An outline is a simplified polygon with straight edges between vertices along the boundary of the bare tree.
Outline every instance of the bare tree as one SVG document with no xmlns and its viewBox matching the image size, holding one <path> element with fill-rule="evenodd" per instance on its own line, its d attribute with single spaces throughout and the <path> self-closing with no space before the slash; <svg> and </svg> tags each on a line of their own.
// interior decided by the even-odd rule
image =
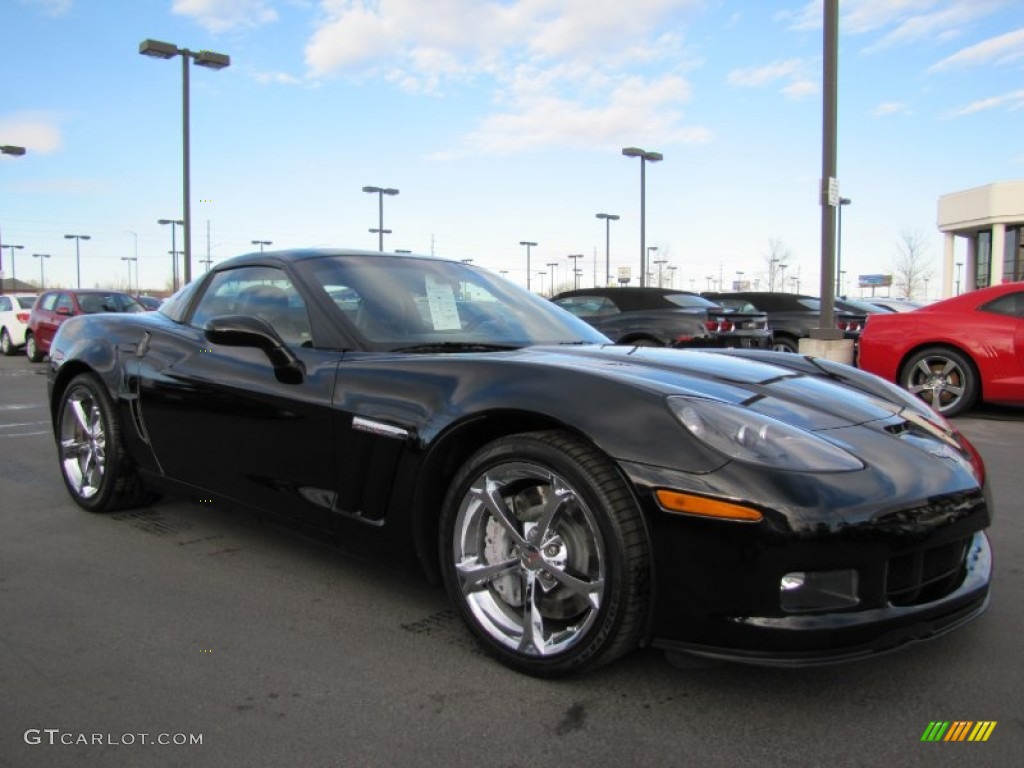
<svg viewBox="0 0 1024 768">
<path fill-rule="evenodd" d="M 769 238 L 769 250 L 765 257 L 767 265 L 768 287 L 768 291 L 785 290 L 785 269 L 791 265 L 792 259 L 792 250 L 779 238 Z"/>
<path fill-rule="evenodd" d="M 934 275 L 934 269 L 927 261 L 927 239 L 919 229 L 903 228 L 896 245 L 897 254 L 893 263 L 893 281 L 897 291 L 908 298 L 913 298 Z"/>
</svg>

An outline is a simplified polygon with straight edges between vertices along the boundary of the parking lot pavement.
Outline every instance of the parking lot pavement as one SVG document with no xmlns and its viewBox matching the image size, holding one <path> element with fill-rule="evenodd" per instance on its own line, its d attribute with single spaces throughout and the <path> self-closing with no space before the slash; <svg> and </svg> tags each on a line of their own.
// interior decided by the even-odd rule
<svg viewBox="0 0 1024 768">
<path fill-rule="evenodd" d="M 442 591 L 394 564 L 382 564 L 279 527 L 248 513 L 166 499 L 145 510 L 90 516 L 72 503 L 62 487 L 45 406 L 44 368 L 17 357 L 0 359 L 0 766 L 482 766 L 954 766 L 1018 765 L 1024 749 L 1020 639 L 1024 634 L 1024 474 L 1019 469 L 1024 410 L 987 409 L 956 420 L 985 457 L 998 511 L 991 531 L 995 556 L 995 586 L 990 611 L 975 623 L 943 638 L 873 660 L 823 668 L 780 670 L 698 661 L 673 666 L 659 652 L 641 651 L 585 677 L 547 683 L 515 674 L 482 656 L 454 616 Z M 932 721 L 996 721 L 985 743 L 931 743 L 920 740 Z"/>
</svg>

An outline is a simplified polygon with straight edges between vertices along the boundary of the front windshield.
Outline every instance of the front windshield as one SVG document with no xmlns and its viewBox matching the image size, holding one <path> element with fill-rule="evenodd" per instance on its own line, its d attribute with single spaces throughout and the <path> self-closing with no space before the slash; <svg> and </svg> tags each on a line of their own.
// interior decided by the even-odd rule
<svg viewBox="0 0 1024 768">
<path fill-rule="evenodd" d="M 541 298 L 485 270 L 457 262 L 382 254 L 378 256 L 336 256 L 299 262 L 295 265 L 324 291 L 338 310 L 368 342 L 390 348 L 441 345 L 470 345 L 512 347 L 552 343 L 608 343 L 607 339 L 581 320 Z"/>
</svg>

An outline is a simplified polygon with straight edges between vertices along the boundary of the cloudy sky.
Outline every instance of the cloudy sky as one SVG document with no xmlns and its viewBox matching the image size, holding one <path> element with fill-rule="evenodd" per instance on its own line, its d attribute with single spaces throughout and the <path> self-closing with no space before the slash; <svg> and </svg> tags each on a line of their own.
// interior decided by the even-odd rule
<svg viewBox="0 0 1024 768">
<path fill-rule="evenodd" d="M 822 5 L 811 0 L 2 0 L 4 78 L 0 78 L 0 143 L 27 147 L 23 157 L 0 156 L 0 232 L 4 242 L 25 245 L 15 253 L 17 277 L 38 280 L 44 252 L 47 284 L 76 282 L 75 245 L 65 234 L 90 234 L 81 244 L 82 285 L 125 285 L 129 258 L 137 253 L 141 285 L 163 289 L 170 281 L 171 232 L 156 219 L 181 217 L 181 58 L 163 61 L 137 54 L 146 37 L 230 55 L 229 69 L 191 68 L 191 142 L 194 269 L 253 249 L 252 240 L 271 240 L 274 248 L 330 245 L 376 249 L 377 197 L 361 192 L 366 185 L 398 188 L 399 196 L 385 198 L 385 250 L 404 249 L 472 260 L 526 284 L 525 240 L 534 241 L 532 288 L 568 285 L 572 254 L 582 254 L 583 286 L 604 274 L 605 226 L 595 213 L 611 212 L 611 267 L 639 274 L 640 163 L 620 153 L 630 145 L 664 153 L 664 162 L 647 165 L 647 242 L 679 288 L 700 290 L 741 273 L 764 286 L 772 241 L 788 251 L 788 277 L 806 294 L 819 291 L 822 98 Z M 1024 175 L 1024 7 L 1019 0 L 841 0 L 840 9 L 838 176 L 843 197 L 842 258 L 849 292 L 857 293 L 856 275 L 891 271 L 902 232 L 920 233 L 939 276 L 942 239 L 935 227 L 937 198 L 942 194 Z M 11 276 L 10 249 L 3 249 L 4 269 Z"/>
</svg>

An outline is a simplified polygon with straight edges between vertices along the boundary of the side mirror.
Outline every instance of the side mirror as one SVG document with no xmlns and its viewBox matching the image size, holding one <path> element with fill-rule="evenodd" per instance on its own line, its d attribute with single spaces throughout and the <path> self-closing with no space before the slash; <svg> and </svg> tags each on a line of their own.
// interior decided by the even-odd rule
<svg viewBox="0 0 1024 768">
<path fill-rule="evenodd" d="M 303 364 L 286 345 L 270 325 L 260 318 L 243 315 L 227 315 L 215 317 L 209 320 L 204 330 L 205 337 L 212 343 L 225 346 L 258 348 L 264 352 L 273 366 L 277 380 L 287 384 L 297 384 L 303 381 L 305 372 Z"/>
</svg>

